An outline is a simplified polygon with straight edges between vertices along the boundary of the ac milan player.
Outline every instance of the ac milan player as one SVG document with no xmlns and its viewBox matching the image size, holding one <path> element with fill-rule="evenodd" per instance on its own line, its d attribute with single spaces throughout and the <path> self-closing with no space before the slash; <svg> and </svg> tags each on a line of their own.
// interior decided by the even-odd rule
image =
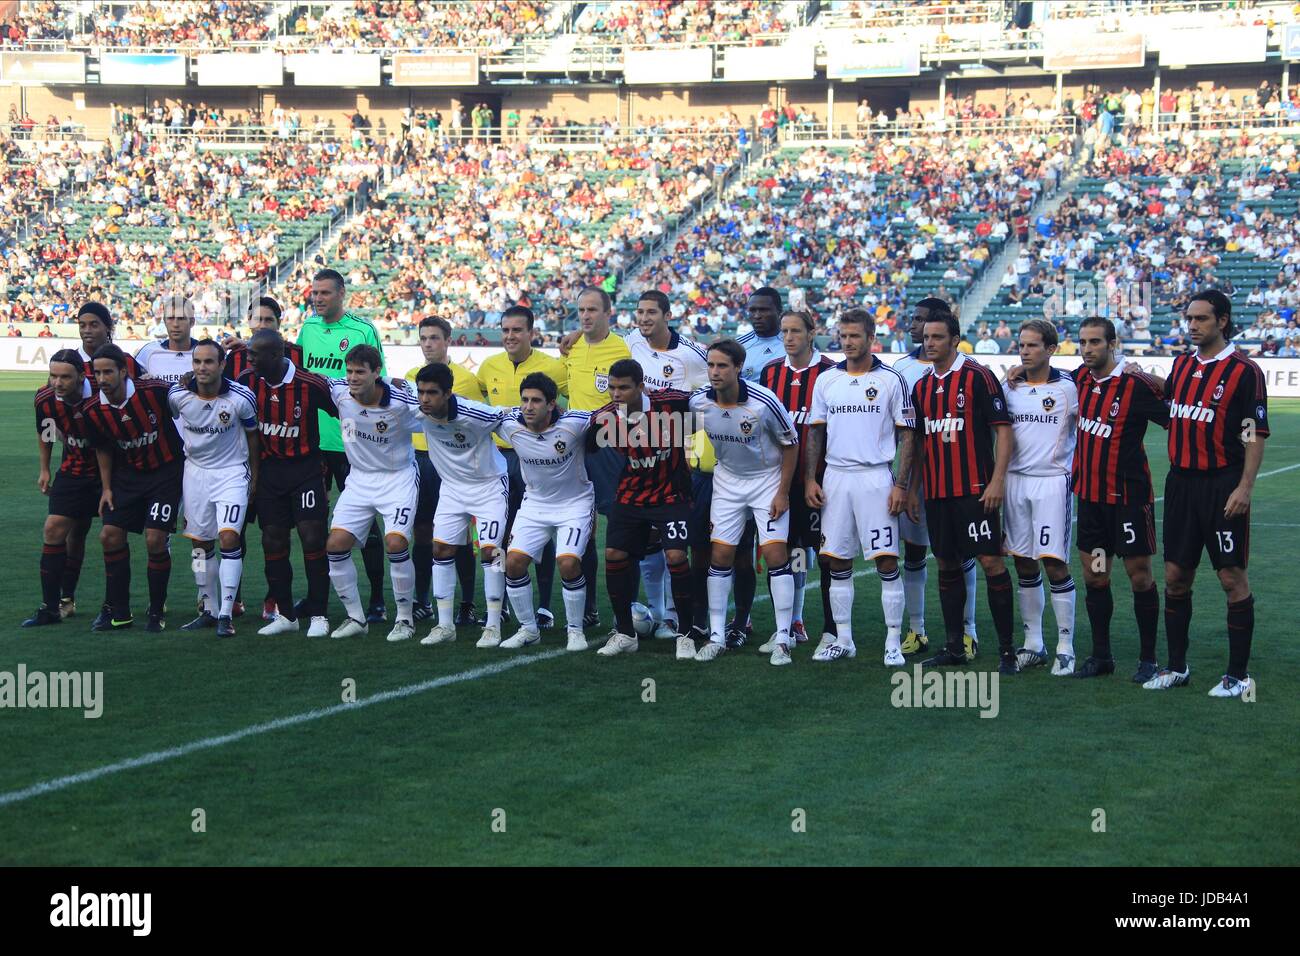
<svg viewBox="0 0 1300 956">
<path fill-rule="evenodd" d="M 1013 448 L 1012 427 L 1001 386 L 990 371 L 956 350 L 961 328 L 951 314 L 929 320 L 924 326 L 924 342 L 932 367 L 913 387 L 912 401 L 916 418 L 913 477 L 909 489 L 908 510 L 915 521 L 919 516 L 920 472 L 923 477 L 927 530 L 940 573 L 939 589 L 946 634 L 946 647 L 922 666 L 964 664 L 968 660 L 963 641 L 963 612 L 967 590 L 961 568 L 964 557 L 976 557 L 984 568 L 990 609 L 998 636 L 1001 674 L 1016 674 L 1019 670 L 1013 644 L 1013 586 L 1002 555 L 1002 533 L 999 512 L 1005 493 L 1005 479 Z"/>
<path fill-rule="evenodd" d="M 1250 502 L 1268 434 L 1265 377 L 1256 364 L 1238 353 L 1230 343 L 1235 331 L 1228 297 L 1212 289 L 1193 296 L 1185 310 L 1190 339 L 1197 351 L 1175 357 L 1166 388 L 1170 404 L 1168 449 L 1171 466 L 1165 484 L 1164 533 L 1168 666 L 1143 685 L 1146 689 L 1165 689 L 1186 685 L 1190 675 L 1187 659 L 1193 581 L 1203 551 L 1207 551 L 1227 598 L 1228 667 L 1221 681 L 1208 693 L 1215 697 L 1239 697 L 1252 689 L 1247 669 L 1254 626 L 1254 602 L 1248 579 Z"/>
<path fill-rule="evenodd" d="M 612 402 L 594 414 L 587 447 L 611 447 L 625 456 L 608 519 L 605 554 L 607 591 L 617 624 L 598 654 L 608 656 L 638 651 L 639 643 L 632 622 L 631 606 L 637 595 L 639 565 L 655 531 L 662 543 L 680 627 L 694 620 L 688 551 L 691 477 L 685 446 L 691 433 L 688 394 L 672 390 L 645 392 L 643 370 L 637 361 L 623 358 L 610 366 L 608 390 Z M 677 638 L 676 658 L 693 660 L 696 648 L 691 637 L 681 633 Z"/>
<path fill-rule="evenodd" d="M 40 567 L 43 603 L 32 617 L 22 623 L 25 628 L 59 623 L 66 615 L 61 610 L 73 603 L 70 595 L 62 591 L 68 559 L 68 541 L 77 528 L 82 528 L 81 541 L 97 511 L 102 489 L 100 484 L 97 461 L 88 441 L 82 410 L 83 404 L 92 397 L 93 390 L 84 375 L 80 357 L 74 349 L 63 349 L 51 357 L 49 384 L 36 392 L 35 407 L 40 457 L 39 489 L 49 497 L 48 512 L 43 531 L 43 546 Z M 62 459 L 56 474 L 51 478 L 51 461 L 53 444 L 61 441 L 63 445 Z"/>
<path fill-rule="evenodd" d="M 149 603 L 146 630 L 154 633 L 163 631 L 166 596 L 171 567 L 168 538 L 174 531 L 182 491 L 183 449 L 168 403 L 169 383 L 149 377 L 135 382 L 126 375 L 126 356 L 116 345 L 105 345 L 92 358 L 99 394 L 83 406 L 83 416 L 94 441 L 102 484 L 100 507 L 110 619 L 91 628 L 107 632 L 133 626 L 129 595 L 131 574 L 127 533 L 143 531 L 148 555 Z"/>
<path fill-rule="evenodd" d="M 277 300 L 269 296 L 262 296 L 250 312 L 248 324 L 251 331 L 250 337 L 263 330 L 280 331 L 282 310 Z M 253 363 L 247 344 L 232 336 L 223 343 L 227 349 L 227 360 L 224 375 L 235 382 Z M 302 347 L 294 343 L 284 342 L 284 357 L 301 370 L 304 366 Z"/>
<path fill-rule="evenodd" d="M 303 552 L 308 594 L 303 610 L 310 619 L 307 637 L 324 637 L 330 632 L 326 612 L 329 588 L 326 536 L 327 501 L 318 433 L 319 411 L 337 417 L 338 411 L 326 379 L 299 367 L 285 357 L 285 342 L 279 332 L 263 329 L 253 335 L 247 347 L 252 366 L 240 375 L 239 382 L 253 393 L 260 431 L 261 466 L 254 501 L 260 524 L 268 588 L 279 613 L 257 633 L 269 635 L 298 631 L 298 613 L 292 597 L 292 567 L 289 560 L 291 528 L 296 527 Z"/>
<path fill-rule="evenodd" d="M 793 559 L 795 589 L 791 633 L 798 644 L 808 640 L 803 619 L 804 590 L 809 568 L 822 542 L 821 510 L 807 504 L 804 486 L 805 460 L 809 428 L 809 417 L 814 387 L 821 373 L 835 366 L 834 362 L 815 349 L 815 319 L 808 311 L 787 311 L 781 317 L 780 330 L 786 357 L 768 363 L 760 372 L 759 384 L 772 391 L 794 420 L 799 437 L 798 458 L 790 492 L 790 530 L 788 543 Z M 830 566 L 818 556 L 823 615 L 822 644 L 829 644 L 836 634 L 835 624 L 830 605 Z M 816 480 L 820 482 L 825 472 L 825 461 L 816 464 Z M 774 649 L 771 640 L 758 649 L 763 653 L 769 653 Z"/>
</svg>

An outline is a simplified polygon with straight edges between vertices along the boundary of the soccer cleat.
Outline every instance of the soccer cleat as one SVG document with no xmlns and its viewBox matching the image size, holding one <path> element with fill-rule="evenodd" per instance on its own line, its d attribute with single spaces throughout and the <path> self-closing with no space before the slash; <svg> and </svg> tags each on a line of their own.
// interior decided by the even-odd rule
<svg viewBox="0 0 1300 956">
<path fill-rule="evenodd" d="M 901 648 L 892 648 L 886 651 L 884 658 L 884 665 L 887 667 L 901 667 L 906 666 L 906 660 Z"/>
<path fill-rule="evenodd" d="M 76 607 L 75 599 L 71 597 L 61 597 L 58 613 L 61 619 L 65 619 L 74 616 L 76 612 Z"/>
<path fill-rule="evenodd" d="M 746 625 L 743 628 L 737 625 L 734 620 L 728 625 L 725 636 L 725 648 L 734 650 L 743 647 L 748 640 L 752 637 L 752 624 Z"/>
<path fill-rule="evenodd" d="M 216 627 L 218 622 L 217 617 L 205 609 L 201 613 L 198 617 L 184 625 L 181 626 L 180 630 L 185 631 L 196 631 L 204 629 Z"/>
<path fill-rule="evenodd" d="M 945 645 L 936 655 L 921 662 L 921 667 L 956 666 L 967 664 L 970 660 L 965 653 L 955 654 Z"/>
<path fill-rule="evenodd" d="M 111 614 L 111 610 L 107 604 L 101 606 L 101 609 L 93 621 L 91 628 L 92 631 L 101 630 L 109 630 L 109 625 L 112 619 Z"/>
<path fill-rule="evenodd" d="M 383 623 L 386 619 L 386 606 L 381 602 L 374 602 L 367 608 L 366 612 L 365 623 Z"/>
<path fill-rule="evenodd" d="M 921 632 L 909 631 L 903 641 L 901 649 L 904 656 L 909 656 L 924 651 L 928 649 L 928 636 Z"/>
<path fill-rule="evenodd" d="M 219 638 L 233 637 L 236 633 L 232 618 L 228 616 L 222 616 L 217 619 L 216 636 Z"/>
<path fill-rule="evenodd" d="M 724 654 L 727 649 L 725 644 L 715 642 L 710 640 L 697 650 L 693 660 L 704 662 L 712 661 Z"/>
<path fill-rule="evenodd" d="M 398 620 L 385 639 L 389 642 L 398 642 L 411 639 L 414 635 L 414 627 L 412 622 Z"/>
<path fill-rule="evenodd" d="M 776 643 L 770 654 L 769 662 L 771 665 L 778 666 L 788 665 L 792 663 L 792 658 L 787 644 Z"/>
<path fill-rule="evenodd" d="M 129 615 L 124 619 L 119 620 L 112 617 L 111 612 L 97 617 L 91 627 L 91 632 L 111 632 L 129 629 L 133 627 L 134 619 Z"/>
<path fill-rule="evenodd" d="M 1170 689 L 1188 685 L 1190 681 L 1190 669 L 1182 672 L 1173 671 L 1167 667 L 1159 671 L 1157 675 L 1142 685 L 1143 689 L 1158 690 Z"/>
<path fill-rule="evenodd" d="M 758 647 L 758 652 L 762 654 L 771 654 L 777 645 L 777 639 L 779 632 L 774 632 L 770 638 L 763 644 Z"/>
<path fill-rule="evenodd" d="M 278 613 L 278 609 L 275 600 L 270 597 L 266 597 L 263 602 L 262 615 L 263 620 L 269 622 L 274 621 Z"/>
<path fill-rule="evenodd" d="M 1055 676 L 1069 676 L 1074 673 L 1075 665 L 1075 659 L 1074 655 L 1062 653 L 1056 654 L 1056 661 L 1053 666 L 1051 672 Z"/>
<path fill-rule="evenodd" d="M 63 619 L 57 611 L 50 610 L 46 605 L 42 604 L 36 611 L 33 616 L 23 621 L 21 625 L 24 628 L 31 628 L 61 623 Z"/>
<path fill-rule="evenodd" d="M 606 644 L 595 652 L 601 656 L 613 656 L 624 653 L 635 653 L 639 648 L 639 640 L 634 636 L 629 636 L 612 630 Z"/>
<path fill-rule="evenodd" d="M 545 608 L 540 608 L 535 611 L 536 626 L 539 631 L 549 630 L 554 626 L 555 622 L 554 616 L 551 611 Z"/>
<path fill-rule="evenodd" d="M 804 625 L 802 621 L 796 621 L 791 623 L 790 633 L 796 645 L 809 642 L 809 638 Z"/>
<path fill-rule="evenodd" d="M 666 620 L 657 624 L 654 629 L 653 638 L 663 640 L 675 639 L 678 635 L 676 622 Z"/>
<path fill-rule="evenodd" d="M 349 617 L 330 633 L 330 637 L 337 639 L 354 637 L 368 634 L 369 624 L 364 621 L 359 621 L 353 618 Z"/>
<path fill-rule="evenodd" d="M 1114 672 L 1115 666 L 1113 658 L 1101 658 L 1089 656 L 1073 673 L 1074 678 L 1089 678 L 1109 675 Z"/>
<path fill-rule="evenodd" d="M 161 633 L 165 628 L 165 620 L 162 613 L 150 611 L 147 616 L 145 631 L 149 633 Z"/>
<path fill-rule="evenodd" d="M 259 629 L 257 633 L 262 636 L 269 636 L 287 633 L 296 633 L 299 629 L 299 624 L 297 620 L 291 620 L 277 613 L 268 624 Z"/>
<path fill-rule="evenodd" d="M 573 652 L 578 652 L 587 650 L 589 646 L 585 635 L 580 629 L 571 627 L 567 629 L 567 638 L 566 651 Z"/>
<path fill-rule="evenodd" d="M 428 603 L 417 603 L 413 605 L 413 622 L 420 623 L 433 617 L 434 613 L 432 605 Z"/>
<path fill-rule="evenodd" d="M 693 660 L 696 653 L 696 645 L 694 639 L 689 635 L 679 635 L 676 640 L 676 649 L 675 656 L 677 660 Z"/>
<path fill-rule="evenodd" d="M 1035 651 L 1023 646 L 1015 652 L 1017 663 L 1021 669 L 1045 665 L 1048 658 L 1045 650 Z"/>
<path fill-rule="evenodd" d="M 245 604 L 241 601 L 235 601 L 232 607 L 232 617 L 241 617 L 245 612 Z"/>
<path fill-rule="evenodd" d="M 430 646 L 438 644 L 454 642 L 457 638 L 457 632 L 454 626 L 448 625 L 435 625 L 427 636 L 420 641 L 421 645 L 426 646 Z"/>
<path fill-rule="evenodd" d="M 824 652 L 826 648 L 837 640 L 836 636 L 828 632 L 823 632 L 818 645 L 814 652 L 814 660 L 817 653 Z"/>
<path fill-rule="evenodd" d="M 329 622 L 327 617 L 323 615 L 311 617 L 308 630 L 305 636 L 312 638 L 325 637 L 329 632 Z"/>
<path fill-rule="evenodd" d="M 1153 662 L 1143 661 L 1139 661 L 1138 668 L 1131 680 L 1136 683 L 1143 684 L 1155 677 L 1159 671 L 1158 663 Z"/>
<path fill-rule="evenodd" d="M 1000 654 L 998 672 L 1003 675 L 1012 675 L 1020 673 L 1021 669 L 1015 652 L 1008 651 Z"/>
<path fill-rule="evenodd" d="M 521 627 L 512 637 L 500 642 L 497 646 L 503 649 L 520 649 L 540 642 L 541 636 L 538 629 Z"/>
<path fill-rule="evenodd" d="M 1251 690 L 1253 686 L 1249 676 L 1243 679 L 1238 679 L 1225 674 L 1220 682 L 1208 692 L 1208 696 L 1219 698 L 1242 697 L 1244 693 Z"/>
<path fill-rule="evenodd" d="M 582 625 L 584 630 L 600 627 L 600 617 L 598 611 L 594 610 L 584 615 Z"/>
<path fill-rule="evenodd" d="M 977 657 L 979 645 L 978 639 L 970 634 L 963 634 L 963 644 L 967 661 L 973 661 Z"/>
<path fill-rule="evenodd" d="M 856 647 L 852 644 L 844 645 L 836 638 L 817 650 L 813 656 L 813 661 L 824 662 L 830 662 L 843 659 L 850 659 L 856 656 Z"/>
<path fill-rule="evenodd" d="M 480 638 L 476 643 L 476 647 L 482 649 L 498 647 L 501 643 L 501 639 L 499 627 L 485 627 Z"/>
</svg>

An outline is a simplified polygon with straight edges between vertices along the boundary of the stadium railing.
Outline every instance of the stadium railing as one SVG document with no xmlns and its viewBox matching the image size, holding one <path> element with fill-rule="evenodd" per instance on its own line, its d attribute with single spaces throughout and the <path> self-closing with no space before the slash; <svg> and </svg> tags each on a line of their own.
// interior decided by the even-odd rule
<svg viewBox="0 0 1300 956">
<path fill-rule="evenodd" d="M 791 124 L 780 130 L 779 137 L 784 145 L 838 142 L 856 142 L 879 137 L 898 138 L 935 133 L 990 136 L 1032 134 L 1038 135 L 1055 133 L 1064 136 L 1073 136 L 1078 130 L 1079 123 L 1076 117 L 1066 115 L 1044 120 L 1013 117 L 1001 119 L 969 119 L 950 116 L 901 124 L 893 120 L 883 125 L 874 122 L 860 128 L 855 123 L 842 123 L 829 131 L 826 123 Z"/>
</svg>

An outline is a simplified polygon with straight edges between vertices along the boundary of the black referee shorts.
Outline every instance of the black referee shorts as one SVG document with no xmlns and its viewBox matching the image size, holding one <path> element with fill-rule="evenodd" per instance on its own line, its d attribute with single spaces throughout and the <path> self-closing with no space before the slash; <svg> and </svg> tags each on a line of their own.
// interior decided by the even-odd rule
<svg viewBox="0 0 1300 956">
<path fill-rule="evenodd" d="M 987 513 L 978 495 L 967 495 L 958 497 L 930 498 L 925 499 L 925 513 L 931 550 L 936 558 L 954 562 L 982 555 L 1001 556 L 1003 537 L 999 511 Z"/>
<path fill-rule="evenodd" d="M 97 516 L 102 490 L 102 486 L 98 474 L 83 476 L 76 476 L 60 471 L 55 474 L 49 493 L 48 508 L 48 515 L 67 517 L 78 523 L 89 522 Z"/>
<path fill-rule="evenodd" d="M 1193 472 L 1171 469 L 1166 478 L 1163 526 L 1165 560 L 1188 570 L 1197 569 L 1203 552 L 1208 552 L 1214 570 L 1247 567 L 1249 547 L 1249 511 L 1234 518 L 1225 517 L 1224 512 L 1228 499 L 1241 480 L 1242 468 L 1227 468 L 1209 472 Z"/>
<path fill-rule="evenodd" d="M 1151 556 L 1156 551 L 1156 535 L 1153 503 L 1149 501 L 1138 503 L 1103 503 L 1078 499 L 1077 547 L 1079 551 L 1091 554 L 1098 552 L 1123 557 Z"/>
</svg>

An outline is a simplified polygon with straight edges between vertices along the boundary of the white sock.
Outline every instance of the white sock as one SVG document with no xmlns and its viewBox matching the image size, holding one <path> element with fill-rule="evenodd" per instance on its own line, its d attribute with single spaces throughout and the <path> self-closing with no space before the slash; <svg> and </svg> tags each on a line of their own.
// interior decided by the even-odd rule
<svg viewBox="0 0 1300 956">
<path fill-rule="evenodd" d="M 851 568 L 843 571 L 831 571 L 830 600 L 832 614 L 838 634 L 836 642 L 843 646 L 853 647 L 852 628 L 852 609 L 854 598 L 853 572 Z"/>
<path fill-rule="evenodd" d="M 976 586 L 978 563 L 973 557 L 965 561 L 962 566 L 966 584 L 966 600 L 964 608 L 964 633 L 969 635 L 973 638 L 977 638 L 975 608 Z"/>
<path fill-rule="evenodd" d="M 1073 638 L 1076 603 L 1076 589 L 1072 578 L 1068 577 L 1060 582 L 1051 582 L 1051 601 L 1058 628 L 1058 640 L 1056 653 L 1074 656 Z"/>
<path fill-rule="evenodd" d="M 242 576 L 243 562 L 243 549 L 238 546 L 233 550 L 229 551 L 223 549 L 221 553 L 221 561 L 218 573 L 221 590 L 220 617 L 230 617 L 233 613 L 233 607 Z"/>
<path fill-rule="evenodd" d="M 562 587 L 567 626 L 572 629 L 582 630 L 585 607 L 586 589 L 586 581 L 585 576 L 581 575 L 571 581 L 562 579 Z"/>
<path fill-rule="evenodd" d="M 483 562 L 485 600 L 487 605 L 487 618 L 485 628 L 500 628 L 505 585 L 504 560 L 498 551 L 491 562 Z"/>
<path fill-rule="evenodd" d="M 1032 577 L 1020 577 L 1018 591 L 1021 616 L 1023 624 L 1025 641 L 1024 646 L 1029 650 L 1040 652 L 1044 650 L 1042 619 L 1045 602 L 1041 573 L 1037 573 Z"/>
<path fill-rule="evenodd" d="M 443 559 L 435 559 L 432 571 L 432 591 L 437 609 L 439 626 L 454 626 L 454 614 L 453 609 L 455 589 L 457 580 L 454 557 Z"/>
<path fill-rule="evenodd" d="M 794 578 L 788 561 L 779 567 L 769 571 L 768 578 L 769 590 L 772 598 L 777 630 L 775 637 L 776 643 L 789 645 L 795 590 Z"/>
<path fill-rule="evenodd" d="M 415 579 L 415 568 L 408 549 L 404 548 L 398 553 L 389 552 L 390 573 L 396 606 L 396 621 L 413 625 L 413 598 Z"/>
<path fill-rule="evenodd" d="M 520 579 L 506 577 L 506 585 L 507 595 L 512 609 L 521 628 L 535 630 L 537 626 L 533 600 L 532 585 L 529 575 L 525 573 Z"/>
<path fill-rule="evenodd" d="M 646 596 L 646 605 L 655 623 L 663 622 L 664 617 L 666 562 L 664 554 L 662 550 L 643 558 L 639 565 Z"/>
<path fill-rule="evenodd" d="M 925 600 L 928 575 L 928 565 L 923 559 L 915 564 L 908 562 L 904 564 L 903 577 L 906 607 L 909 619 L 909 627 L 911 631 L 920 634 L 925 634 Z"/>
<path fill-rule="evenodd" d="M 213 567 L 215 563 L 216 553 L 215 547 L 206 550 L 196 547 L 192 551 L 192 567 L 199 599 L 203 610 L 216 615 L 217 607 L 211 585 Z"/>
<path fill-rule="evenodd" d="M 357 573 L 350 550 L 345 552 L 327 552 L 329 566 L 328 571 L 331 584 L 344 607 L 348 617 L 363 623 L 365 619 L 357 585 Z"/>
<path fill-rule="evenodd" d="M 710 642 L 725 644 L 726 618 L 730 602 L 734 571 L 730 568 L 719 568 L 710 564 L 707 581 L 707 593 L 709 606 Z"/>
<path fill-rule="evenodd" d="M 905 597 L 905 589 L 900 570 L 896 566 L 891 572 L 879 571 L 878 575 L 881 581 L 881 598 L 885 624 L 887 629 L 886 644 L 886 651 L 901 649 L 901 636 Z"/>
</svg>

